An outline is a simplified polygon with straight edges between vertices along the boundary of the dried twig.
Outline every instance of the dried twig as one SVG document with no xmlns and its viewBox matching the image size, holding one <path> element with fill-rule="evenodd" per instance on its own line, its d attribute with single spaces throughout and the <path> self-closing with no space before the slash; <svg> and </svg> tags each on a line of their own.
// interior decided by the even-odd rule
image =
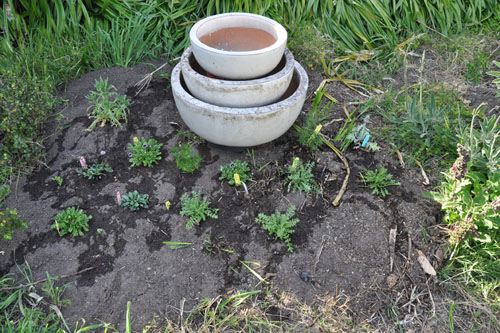
<svg viewBox="0 0 500 333">
<path fill-rule="evenodd" d="M 142 79 L 135 84 L 135 87 L 138 87 L 138 91 L 136 93 L 136 97 L 143 89 L 148 87 L 150 82 L 151 82 L 153 76 L 156 72 L 160 70 L 168 64 L 168 62 L 166 62 L 153 71 L 148 74 Z"/>
<path fill-rule="evenodd" d="M 326 242 L 329 237 L 327 235 L 323 235 L 322 238 L 321 244 L 316 254 L 314 263 L 312 271 L 313 275 L 316 273 L 316 267 L 319 262 L 320 258 L 321 255 L 324 248 L 324 246 Z"/>
<path fill-rule="evenodd" d="M 321 133 L 319 133 L 320 136 L 323 142 L 333 150 L 342 161 L 343 162 L 345 167 L 346 167 L 346 176 L 344 180 L 341 188 L 335 199 L 334 199 L 332 203 L 334 206 L 338 206 L 341 198 L 346 190 L 347 188 L 348 181 L 350 174 L 350 170 L 349 165 L 346 158 L 343 156 L 339 149 L 334 146 L 327 138 L 326 136 Z"/>
</svg>

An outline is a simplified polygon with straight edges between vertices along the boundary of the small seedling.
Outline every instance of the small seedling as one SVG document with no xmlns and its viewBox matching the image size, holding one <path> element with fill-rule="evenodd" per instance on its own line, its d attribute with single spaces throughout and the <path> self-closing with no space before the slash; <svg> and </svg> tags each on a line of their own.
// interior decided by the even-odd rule
<svg viewBox="0 0 500 333">
<path fill-rule="evenodd" d="M 183 172 L 194 172 L 199 166 L 201 159 L 200 155 L 195 154 L 192 148 L 192 144 L 180 144 L 179 147 L 173 149 L 172 152 L 175 158 L 176 164 L 179 170 Z"/>
<path fill-rule="evenodd" d="M 329 118 L 329 114 L 333 105 L 332 106 L 332 102 L 327 103 L 322 109 L 321 106 L 321 99 L 325 93 L 326 87 L 317 92 L 310 111 L 306 117 L 302 128 L 297 127 L 298 132 L 299 136 L 298 140 L 301 145 L 308 148 L 312 151 L 316 151 L 323 143 L 319 133 L 322 127 L 321 123 Z"/>
<path fill-rule="evenodd" d="M 291 240 L 291 234 L 295 232 L 293 228 L 300 220 L 297 218 L 292 218 L 295 214 L 296 207 L 292 205 L 285 214 L 280 213 L 282 212 L 277 211 L 270 216 L 260 213 L 256 219 L 256 222 L 262 225 L 263 229 L 267 231 L 271 236 L 275 235 L 275 239 L 280 239 L 284 241 L 287 247 L 289 252 L 293 252 L 293 246 Z"/>
<path fill-rule="evenodd" d="M 139 166 L 142 164 L 143 166 L 150 167 L 155 163 L 157 163 L 161 160 L 162 156 L 160 149 L 162 144 L 157 142 L 155 139 L 150 139 L 147 141 L 143 136 L 140 141 L 137 137 L 134 136 L 133 143 L 129 143 L 128 148 L 130 151 L 129 156 L 129 160 L 133 166 Z"/>
<path fill-rule="evenodd" d="M 188 242 L 167 241 L 166 241 L 162 242 L 166 245 L 169 245 L 169 248 L 174 250 L 179 249 L 180 249 L 192 246 L 192 243 Z"/>
<path fill-rule="evenodd" d="M 99 78 L 95 83 L 95 90 L 85 97 L 89 100 L 91 104 L 87 110 L 89 118 L 94 118 L 95 119 L 86 131 L 92 130 L 98 123 L 103 128 L 108 121 L 113 126 L 118 126 L 121 130 L 122 126 L 121 121 L 124 120 L 127 122 L 127 115 L 129 111 L 128 107 L 131 103 L 128 98 L 115 92 L 116 88 L 112 85 L 108 85 L 108 79 Z"/>
<path fill-rule="evenodd" d="M 82 165 L 82 167 L 78 169 L 77 170 L 77 174 L 81 176 L 87 177 L 89 180 L 93 180 L 95 178 L 101 179 L 102 176 L 105 175 L 105 171 L 109 173 L 114 171 L 113 170 L 109 165 L 108 163 L 102 162 L 96 162 L 91 165 L 87 167 L 87 166 Z"/>
<path fill-rule="evenodd" d="M 69 207 L 58 214 L 54 219 L 55 223 L 51 225 L 51 229 L 56 229 L 58 233 L 61 237 L 70 232 L 73 236 L 82 236 L 85 232 L 89 230 L 88 221 L 93 217 L 85 214 L 82 209 L 77 208 L 73 207 Z"/>
<path fill-rule="evenodd" d="M 96 228 L 98 229 L 96 231 L 98 235 L 100 235 L 104 234 L 104 229 L 100 228 Z"/>
<path fill-rule="evenodd" d="M 133 190 L 135 191 L 129 192 L 121 197 L 120 205 L 123 207 L 130 209 L 132 211 L 136 211 L 140 209 L 141 208 L 148 208 L 149 195 L 145 194 L 140 194 L 137 190 Z"/>
<path fill-rule="evenodd" d="M 4 240 L 11 240 L 13 231 L 27 228 L 27 222 L 21 220 L 18 216 L 18 212 L 14 209 L 6 208 L 4 211 L 0 211 L 0 234 Z"/>
<path fill-rule="evenodd" d="M 312 171 L 313 166 L 314 168 L 314 162 L 310 162 L 304 165 L 300 158 L 296 157 L 293 162 L 291 166 L 288 167 L 287 171 L 285 171 L 286 177 L 284 180 L 284 184 L 287 185 L 288 183 L 287 189 L 289 193 L 292 189 L 293 193 L 297 190 L 307 192 L 314 190 L 321 194 L 321 190 L 315 180 Z"/>
<path fill-rule="evenodd" d="M 373 191 L 370 193 L 384 197 L 388 195 L 389 193 L 387 189 L 388 186 L 396 186 L 401 184 L 392 180 L 392 175 L 387 173 L 387 169 L 382 167 L 379 171 L 367 170 L 363 171 L 365 172 L 360 172 L 360 176 L 362 181 L 367 185 L 364 187 L 369 187 Z"/>
<path fill-rule="evenodd" d="M 239 160 L 235 160 L 228 164 L 220 167 L 221 175 L 218 180 L 227 180 L 230 185 L 237 185 L 235 181 L 235 174 L 237 174 L 239 178 L 240 184 L 246 182 L 252 179 L 252 175 L 249 173 L 250 169 L 247 162 L 242 162 Z"/>
<path fill-rule="evenodd" d="M 61 187 L 63 183 L 63 178 L 59 176 L 55 176 L 50 179 L 54 181 L 58 184 L 58 189 L 61 188 Z"/>
<path fill-rule="evenodd" d="M 181 210 L 180 214 L 189 218 L 186 225 L 186 229 L 191 229 L 194 225 L 198 225 L 201 221 L 205 221 L 208 216 L 214 219 L 218 218 L 217 211 L 218 213 L 218 209 L 209 207 L 211 203 L 205 199 L 200 201 L 201 191 L 192 191 L 191 196 L 187 193 L 183 194 L 180 199 L 181 203 Z"/>
<path fill-rule="evenodd" d="M 204 245 L 203 249 L 210 253 L 216 253 L 225 252 L 229 254 L 235 253 L 234 252 L 234 251 L 226 249 L 225 247 L 226 245 L 221 237 L 217 237 L 213 240 L 208 236 L 207 236 L 204 241 Z"/>
</svg>

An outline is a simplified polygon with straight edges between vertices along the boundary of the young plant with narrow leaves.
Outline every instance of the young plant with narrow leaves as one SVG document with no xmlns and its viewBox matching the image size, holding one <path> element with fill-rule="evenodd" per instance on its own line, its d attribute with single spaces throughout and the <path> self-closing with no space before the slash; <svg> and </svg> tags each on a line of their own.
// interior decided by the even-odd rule
<svg viewBox="0 0 500 333">
<path fill-rule="evenodd" d="M 322 127 L 321 123 L 328 119 L 332 106 L 332 102 L 328 102 L 322 109 L 321 106 L 321 99 L 325 93 L 326 87 L 317 92 L 310 111 L 305 118 L 304 123 L 302 127 L 297 127 L 297 129 L 299 136 L 298 140 L 301 146 L 308 148 L 312 151 L 316 151 L 323 143 L 319 133 Z"/>
<path fill-rule="evenodd" d="M 128 107 L 131 103 L 128 98 L 115 92 L 116 88 L 112 85 L 108 85 L 108 79 L 103 80 L 101 77 L 95 83 L 95 91 L 91 91 L 89 95 L 86 97 L 89 101 L 91 105 L 87 109 L 89 118 L 94 119 L 94 120 L 87 130 L 90 131 L 98 124 L 103 128 L 108 121 L 113 126 L 118 126 L 121 130 L 122 128 L 121 120 L 127 121 L 127 115 L 129 111 Z"/>
<path fill-rule="evenodd" d="M 290 191 L 294 192 L 297 190 L 302 191 L 307 193 L 314 190 L 318 193 L 322 193 L 321 189 L 315 180 L 313 175 L 312 170 L 315 164 L 312 161 L 304 164 L 300 158 L 296 157 L 293 162 L 284 173 L 286 176 L 284 180 L 284 184 L 287 185 L 287 191 L 290 192 Z"/>
<path fill-rule="evenodd" d="M 281 213 L 277 209 L 275 213 L 269 216 L 259 212 L 257 219 L 256 217 L 256 222 L 262 225 L 263 229 L 267 231 L 270 235 L 275 237 L 275 239 L 279 239 L 284 241 L 286 245 L 289 252 L 293 252 L 293 246 L 291 240 L 291 235 L 294 231 L 293 227 L 300 221 L 298 218 L 293 218 L 295 214 L 296 207 L 292 205 L 285 214 Z"/>
<path fill-rule="evenodd" d="M 360 176 L 362 181 L 367 185 L 363 187 L 368 187 L 373 191 L 370 193 L 384 197 L 388 195 L 389 193 L 387 189 L 388 186 L 397 186 L 401 184 L 394 181 L 391 174 L 387 173 L 387 169 L 383 167 L 378 170 L 365 170 L 364 172 L 360 172 Z"/>
<path fill-rule="evenodd" d="M 191 229 L 194 225 L 198 225 L 201 221 L 205 221 L 208 216 L 214 219 L 218 219 L 218 209 L 209 207 L 211 203 L 205 199 L 206 198 L 201 199 L 201 191 L 192 191 L 191 194 L 185 193 L 181 196 L 180 200 L 182 205 L 180 214 L 189 218 L 186 225 L 186 229 Z"/>
</svg>

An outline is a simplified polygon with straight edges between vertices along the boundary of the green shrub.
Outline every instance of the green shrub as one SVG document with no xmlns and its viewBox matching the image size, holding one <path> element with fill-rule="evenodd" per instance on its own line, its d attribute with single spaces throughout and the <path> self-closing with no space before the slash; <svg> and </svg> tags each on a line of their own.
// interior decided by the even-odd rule
<svg viewBox="0 0 500 333">
<path fill-rule="evenodd" d="M 0 209 L 3 208 L 3 203 L 4 201 L 8 196 L 11 192 L 10 186 L 6 184 L 2 184 L 1 186 L 0 184 Z"/>
<path fill-rule="evenodd" d="M 136 190 L 133 191 L 128 193 L 124 195 L 123 195 L 122 199 L 120 203 L 121 206 L 129 209 L 132 211 L 136 211 L 140 209 L 141 208 L 148 208 L 149 196 L 150 195 L 145 194 L 141 194 Z"/>
<path fill-rule="evenodd" d="M 191 144 L 181 144 L 172 150 L 172 154 L 174 155 L 177 167 L 183 172 L 194 172 L 199 166 L 201 159 L 199 155 L 194 153 L 193 149 Z"/>
<path fill-rule="evenodd" d="M 0 76 L 0 183 L 7 182 L 12 176 L 22 172 L 27 172 L 34 163 L 43 159 L 44 154 L 42 134 L 43 127 L 58 101 L 37 77 L 29 79 L 19 74 L 10 71 Z"/>
<path fill-rule="evenodd" d="M 218 209 L 209 207 L 211 203 L 205 199 L 200 200 L 201 195 L 200 191 L 192 191 L 190 196 L 187 192 L 183 194 L 180 199 L 182 207 L 180 214 L 189 218 L 186 225 L 186 229 L 190 230 L 194 225 L 198 225 L 201 221 L 205 221 L 208 216 L 214 219 L 218 219 Z"/>
<path fill-rule="evenodd" d="M 293 228 L 300 220 L 297 218 L 292 218 L 295 214 L 296 207 L 292 205 L 285 214 L 280 213 L 282 212 L 277 211 L 270 216 L 260 213 L 256 219 L 257 223 L 261 224 L 264 230 L 268 231 L 271 236 L 275 235 L 275 239 L 280 239 L 284 241 L 287 246 L 289 252 L 293 252 L 293 246 L 291 240 L 291 234 L 295 232 Z"/>
<path fill-rule="evenodd" d="M 305 164 L 300 160 L 297 156 L 293 161 L 292 165 L 290 165 L 285 173 L 286 176 L 284 180 L 284 184 L 287 185 L 288 183 L 287 189 L 289 193 L 290 191 L 294 192 L 297 190 L 307 192 L 314 190 L 318 193 L 322 192 L 319 186 L 316 182 L 313 175 L 312 170 L 315 164 L 312 161 Z"/>
<path fill-rule="evenodd" d="M 89 101 L 91 105 L 87 109 L 89 118 L 94 118 L 94 120 L 87 130 L 92 130 L 98 123 L 103 128 L 108 121 L 113 126 L 117 126 L 122 128 L 121 120 L 127 121 L 127 115 L 129 111 L 128 107 L 131 103 L 127 97 L 112 91 L 117 89 L 112 85 L 108 85 L 108 79 L 103 80 L 101 77 L 95 83 L 95 91 L 91 91 L 86 97 Z"/>
<path fill-rule="evenodd" d="M 415 96 L 402 96 L 395 98 L 391 95 L 387 95 L 387 99 L 381 106 L 381 115 L 389 122 L 389 126 L 384 129 L 384 136 L 398 147 L 408 159 L 409 165 L 417 165 L 416 161 L 425 166 L 432 161 L 440 167 L 444 168 L 456 158 L 456 145 L 458 141 L 457 134 L 465 121 L 470 119 L 471 113 L 465 107 L 456 94 L 448 91 L 443 91 L 436 94 L 427 92 L 422 89 Z"/>
<path fill-rule="evenodd" d="M 4 240 L 11 240 L 13 231 L 16 230 L 23 229 L 27 228 L 27 222 L 19 219 L 17 210 L 8 208 L 7 207 L 5 211 L 0 211 L 0 234 Z"/>
<path fill-rule="evenodd" d="M 133 166 L 139 166 L 142 164 L 143 166 L 150 167 L 155 163 L 157 163 L 161 160 L 162 156 L 160 149 L 162 144 L 158 143 L 155 139 L 150 139 L 147 141 L 143 136 L 140 140 L 136 137 L 133 138 L 133 144 L 129 143 L 128 148 L 130 151 L 129 156 L 129 160 Z"/>
<path fill-rule="evenodd" d="M 73 236 L 82 236 L 85 232 L 89 230 L 88 221 L 93 217 L 85 214 L 82 209 L 74 207 L 69 207 L 58 214 L 54 219 L 55 223 L 51 225 L 51 229 L 56 229 L 58 233 L 61 237 L 70 232 Z"/>
<path fill-rule="evenodd" d="M 449 170 L 444 173 L 444 178 L 438 190 L 427 195 L 439 203 L 445 214 L 443 220 L 448 226 L 450 250 L 453 254 L 448 263 L 441 272 L 445 277 L 463 281 L 471 286 L 478 294 L 487 299 L 497 303 L 500 299 L 500 281 L 498 277 L 500 273 L 500 158 L 500 129 L 498 125 L 500 118 L 494 117 L 477 122 L 472 120 L 469 129 L 462 134 L 461 140 L 463 145 L 457 145 L 459 156 Z"/>
<path fill-rule="evenodd" d="M 245 183 L 253 178 L 249 173 L 250 169 L 247 162 L 241 162 L 240 160 L 236 160 L 224 166 L 220 167 L 221 175 L 218 180 L 227 180 L 230 185 L 235 185 L 235 179 L 234 174 L 238 174 L 241 183 Z"/>
<path fill-rule="evenodd" d="M 388 186 L 397 186 L 401 183 L 393 181 L 391 174 L 387 173 L 387 169 L 383 167 L 378 170 L 372 171 L 374 170 L 365 170 L 364 172 L 360 172 L 360 176 L 362 181 L 367 185 L 364 187 L 369 187 L 373 191 L 370 193 L 384 197 L 388 195 L 389 193 L 387 189 Z"/>
</svg>

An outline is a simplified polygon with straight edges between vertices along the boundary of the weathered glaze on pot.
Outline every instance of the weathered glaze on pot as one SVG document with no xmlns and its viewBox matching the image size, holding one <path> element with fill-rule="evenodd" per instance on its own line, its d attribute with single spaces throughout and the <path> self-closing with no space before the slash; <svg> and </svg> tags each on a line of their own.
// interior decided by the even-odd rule
<svg viewBox="0 0 500 333">
<path fill-rule="evenodd" d="M 243 108 L 248 107 L 256 107 L 271 104 L 280 99 L 286 91 L 290 84 L 294 69 L 294 59 L 292 53 L 286 48 L 282 60 L 271 75 L 262 78 L 251 80 L 225 80 L 211 77 L 204 75 L 203 70 L 196 61 L 190 47 L 183 54 L 180 64 L 183 78 L 191 94 L 202 101 L 218 106 Z"/>
<path fill-rule="evenodd" d="M 307 74 L 300 64 L 294 61 L 294 71 L 289 91 L 286 92 L 282 100 L 265 106 L 248 108 L 240 108 L 222 107 L 204 102 L 194 97 L 188 92 L 182 76 L 180 63 L 174 68 L 171 79 L 172 89 L 176 105 L 183 120 L 189 128 L 198 135 L 208 141 L 221 145 L 236 147 L 250 147 L 270 142 L 283 134 L 292 126 L 299 114 L 305 101 L 308 84 Z"/>
</svg>

